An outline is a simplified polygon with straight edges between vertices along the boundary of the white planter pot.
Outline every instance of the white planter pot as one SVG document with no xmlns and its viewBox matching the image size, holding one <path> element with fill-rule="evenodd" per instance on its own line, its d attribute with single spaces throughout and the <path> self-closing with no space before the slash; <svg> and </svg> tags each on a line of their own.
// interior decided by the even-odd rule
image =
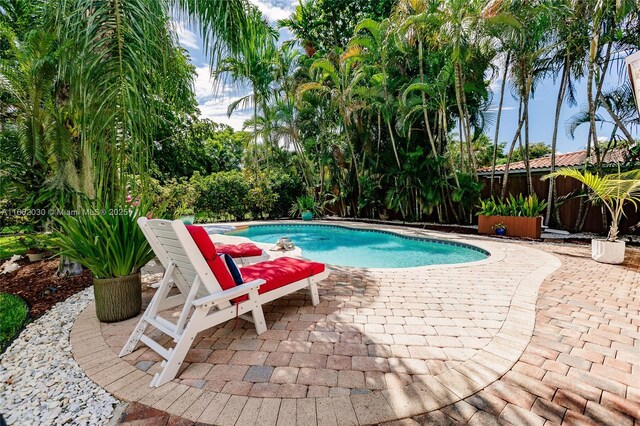
<svg viewBox="0 0 640 426">
<path fill-rule="evenodd" d="M 592 239 L 592 258 L 598 262 L 610 264 L 619 264 L 623 263 L 625 255 L 625 242 L 621 241 L 611 241 L 595 239 Z"/>
<path fill-rule="evenodd" d="M 27 253 L 27 257 L 28 257 L 30 262 L 34 262 L 41 261 L 44 257 L 44 252 L 40 252 L 42 253 Z"/>
</svg>

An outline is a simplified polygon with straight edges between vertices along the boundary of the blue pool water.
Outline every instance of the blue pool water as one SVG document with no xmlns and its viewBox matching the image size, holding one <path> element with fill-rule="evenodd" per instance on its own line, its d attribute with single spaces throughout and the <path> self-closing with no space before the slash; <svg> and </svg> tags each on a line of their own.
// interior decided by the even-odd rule
<svg viewBox="0 0 640 426">
<path fill-rule="evenodd" d="M 226 233 L 230 235 L 246 237 L 256 242 L 275 244 L 280 237 L 289 237 L 303 252 L 303 256 L 312 260 L 333 265 L 372 268 L 398 268 L 440 264 L 448 264 L 478 261 L 488 257 L 488 252 L 472 246 L 436 240 L 430 240 L 404 237 L 397 234 L 377 231 L 361 230 L 337 226 L 293 224 L 289 225 L 258 225 Z"/>
</svg>

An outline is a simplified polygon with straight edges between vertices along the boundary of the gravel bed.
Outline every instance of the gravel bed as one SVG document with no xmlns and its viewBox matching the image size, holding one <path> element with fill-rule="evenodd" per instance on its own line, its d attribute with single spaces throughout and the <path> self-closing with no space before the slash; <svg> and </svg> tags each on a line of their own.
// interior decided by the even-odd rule
<svg viewBox="0 0 640 426">
<path fill-rule="evenodd" d="M 72 325 L 79 314 L 93 299 L 93 288 L 87 288 L 55 306 L 43 316 L 28 325 L 0 358 L 0 411 L 9 425 L 95 425 L 106 424 L 113 415 L 114 407 L 119 401 L 88 378 L 73 358 L 69 338 Z"/>
</svg>

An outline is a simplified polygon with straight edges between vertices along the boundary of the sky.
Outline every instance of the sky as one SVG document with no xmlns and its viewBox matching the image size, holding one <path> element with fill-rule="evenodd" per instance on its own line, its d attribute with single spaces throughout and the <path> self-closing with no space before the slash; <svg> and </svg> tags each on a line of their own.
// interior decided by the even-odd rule
<svg viewBox="0 0 640 426">
<path fill-rule="evenodd" d="M 185 22 L 174 21 L 174 27 L 178 35 L 180 43 L 188 50 L 192 62 L 196 68 L 195 92 L 202 118 L 208 118 L 219 123 L 225 123 L 237 130 L 242 130 L 244 121 L 251 117 L 252 109 L 235 111 L 231 117 L 227 117 L 227 105 L 248 93 L 249 89 L 230 82 L 220 84 L 216 91 L 210 75 L 210 68 L 199 35 Z M 530 141 L 550 144 L 552 139 L 558 84 L 550 78 L 540 84 L 530 102 Z M 566 121 L 586 106 L 586 83 L 581 81 L 576 84 L 577 106 L 571 107 L 564 102 L 561 112 L 557 146 L 558 152 L 571 152 L 584 149 L 588 135 L 588 123 L 581 126 L 577 129 L 574 139 L 566 133 Z M 277 20 L 287 18 L 294 10 L 299 0 L 251 0 L 260 10 L 268 21 L 275 26 Z M 499 141 L 511 141 L 517 129 L 518 101 L 511 94 L 507 86 L 507 91 L 505 95 L 499 137 Z M 628 78 L 625 73 L 621 73 L 618 65 L 614 64 L 604 83 L 605 90 L 615 88 Z M 491 84 L 493 92 L 493 103 L 489 110 L 493 112 L 493 123 L 498 108 L 501 79 L 494 79 Z M 609 124 L 598 128 L 598 135 L 608 137 L 612 128 Z M 289 32 L 283 29 L 280 33 L 280 42 L 294 38 Z M 494 124 L 490 124 L 485 131 L 492 140 L 495 132 Z M 640 138 L 639 128 L 631 133 Z"/>
</svg>

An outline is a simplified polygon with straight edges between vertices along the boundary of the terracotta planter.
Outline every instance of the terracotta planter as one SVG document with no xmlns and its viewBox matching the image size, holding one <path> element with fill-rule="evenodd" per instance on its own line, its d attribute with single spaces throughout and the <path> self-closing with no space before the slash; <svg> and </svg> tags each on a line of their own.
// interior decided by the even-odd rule
<svg viewBox="0 0 640 426">
<path fill-rule="evenodd" d="M 536 239 L 540 239 L 542 222 L 542 217 L 527 217 L 505 216 L 478 216 L 478 233 L 481 234 L 491 235 L 495 234 L 495 230 L 491 227 L 499 223 L 504 223 L 507 229 L 506 236 Z"/>
<path fill-rule="evenodd" d="M 93 278 L 96 312 L 98 319 L 103 322 L 116 322 L 125 320 L 136 316 L 140 312 L 142 303 L 141 280 L 141 274 L 138 273 L 126 276 L 108 279 L 101 279 Z"/>
</svg>

